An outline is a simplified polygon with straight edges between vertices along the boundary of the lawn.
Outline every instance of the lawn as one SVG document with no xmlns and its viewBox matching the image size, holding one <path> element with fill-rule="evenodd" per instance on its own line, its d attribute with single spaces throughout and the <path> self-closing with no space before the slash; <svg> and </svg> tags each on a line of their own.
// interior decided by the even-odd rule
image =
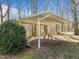
<svg viewBox="0 0 79 59">
<path fill-rule="evenodd" d="M 17 55 L 16 56 L 13 56 L 13 59 L 79 59 L 79 43 L 78 42 L 66 42 L 66 41 L 62 42 L 61 44 L 57 44 L 55 45 L 55 43 L 53 43 L 53 41 L 49 41 L 47 40 L 47 43 L 45 42 L 44 43 L 42 42 L 44 45 L 42 45 L 41 49 L 38 49 L 34 47 L 34 48 L 28 48 L 28 49 L 26 48 L 24 51 Z M 0 59 L 11 59 L 12 57 L 9 58 L 6 58 L 6 57 L 4 58 L 4 57 L 0 57 Z M 50 44 L 52 44 L 50 45 Z M 45 40 L 44 40 L 45 41 Z M 33 43 L 33 42 L 32 42 Z M 48 43 L 49 42 L 49 43 Z"/>
<path fill-rule="evenodd" d="M 50 47 L 43 47 L 40 49 L 34 49 L 27 51 L 29 52 L 25 52 L 20 56 L 21 58 L 22 59 L 79 59 L 79 43 L 77 42 L 78 43 L 72 42 L 63 42 L 62 44 L 54 45 L 53 45 Z"/>
</svg>

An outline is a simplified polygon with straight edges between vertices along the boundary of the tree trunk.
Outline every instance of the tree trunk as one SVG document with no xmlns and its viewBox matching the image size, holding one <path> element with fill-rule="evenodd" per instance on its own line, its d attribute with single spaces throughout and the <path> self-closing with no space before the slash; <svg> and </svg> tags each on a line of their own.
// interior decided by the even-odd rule
<svg viewBox="0 0 79 59">
<path fill-rule="evenodd" d="M 77 35 L 78 33 L 77 34 L 78 30 L 78 22 L 76 10 L 76 0 L 72 0 L 72 11 L 74 19 L 74 31 L 75 33 L 73 34 Z"/>
<path fill-rule="evenodd" d="M 8 7 L 7 19 L 8 21 L 10 18 L 10 8 Z"/>
<path fill-rule="evenodd" d="M 45 12 L 48 11 L 49 0 L 44 0 L 45 4 L 44 5 L 44 10 Z M 47 25 L 45 25 L 44 28 L 45 35 L 47 35 L 48 34 L 47 29 Z"/>
<path fill-rule="evenodd" d="M 0 15 L 1 19 L 1 23 L 3 23 L 3 17 L 2 8 L 2 4 L 1 0 L 0 1 L 0 7 L 1 17 Z"/>
<path fill-rule="evenodd" d="M 10 12 L 11 0 L 7 0 L 8 9 L 6 10 L 8 10 L 7 13 L 7 20 L 11 19 L 10 18 Z"/>
<path fill-rule="evenodd" d="M 18 6 L 17 4 L 18 13 L 18 17 L 20 20 L 21 16 L 21 12 L 22 4 L 22 0 L 18 0 Z"/>
<path fill-rule="evenodd" d="M 46 11 L 48 11 L 49 0 L 45 0 L 45 6 L 44 4 L 45 10 Z"/>
<path fill-rule="evenodd" d="M 37 14 L 37 11 L 38 7 L 37 9 L 38 5 L 38 0 L 30 0 L 31 14 L 33 14 L 31 15 Z M 32 26 L 32 32 L 33 36 L 36 36 L 36 25 Z M 34 31 L 33 32 L 33 30 L 34 30 Z"/>
</svg>

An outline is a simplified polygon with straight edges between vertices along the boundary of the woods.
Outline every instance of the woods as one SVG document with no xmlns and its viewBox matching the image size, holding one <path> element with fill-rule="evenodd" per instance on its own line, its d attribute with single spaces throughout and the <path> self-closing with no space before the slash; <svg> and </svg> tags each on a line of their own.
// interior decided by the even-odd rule
<svg viewBox="0 0 79 59">
<path fill-rule="evenodd" d="M 45 5 L 41 6 L 40 4 L 40 7 L 38 2 L 40 1 L 34 0 L 29 0 L 28 3 L 28 5 L 26 2 L 22 2 L 25 0 L 20 1 L 22 0 L 18 0 L 18 1 L 19 2 L 15 4 L 17 5 L 14 5 L 14 4 L 17 0 L 5 0 L 7 6 L 5 14 L 3 11 L 4 7 L 3 9 L 3 3 L 2 2 L 4 1 L 0 0 L 0 16 L 1 24 L 4 20 L 5 17 L 8 21 L 9 20 L 12 19 L 10 17 L 11 11 L 10 13 L 12 6 L 15 6 L 15 8 L 17 10 L 17 14 L 19 14 L 15 16 L 19 19 L 22 17 L 26 16 L 26 12 L 24 12 L 24 8 L 25 9 L 27 10 L 27 14 L 29 15 L 33 15 L 39 13 L 41 11 L 45 11 L 43 12 L 50 11 L 49 7 L 50 5 L 51 0 L 44 0 L 44 3 L 43 4 Z M 61 1 L 57 0 L 58 1 L 53 0 L 54 1 L 56 2 L 52 3 L 51 4 L 51 10 L 52 8 L 51 12 L 54 12 L 55 11 L 58 15 L 62 17 L 62 18 L 65 17 L 68 19 L 73 19 L 70 21 L 73 21 L 74 27 L 73 25 L 75 34 L 77 34 L 78 30 L 78 9 L 76 8 L 79 4 L 79 3 L 75 3 L 79 1 L 75 0 L 66 0 L 68 1 L 64 0 L 65 2 L 63 5 L 63 0 L 59 0 Z M 36 25 L 33 25 L 32 28 L 32 33 L 34 30 L 34 34 L 36 30 Z M 42 8 L 44 9 L 39 9 Z M 69 3 L 70 1 L 70 5 Z"/>
</svg>

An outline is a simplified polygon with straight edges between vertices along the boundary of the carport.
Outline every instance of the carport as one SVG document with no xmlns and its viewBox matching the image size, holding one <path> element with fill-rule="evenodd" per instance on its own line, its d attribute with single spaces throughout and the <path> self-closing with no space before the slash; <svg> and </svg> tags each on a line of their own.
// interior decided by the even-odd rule
<svg viewBox="0 0 79 59">
<path fill-rule="evenodd" d="M 57 24 L 66 24 L 71 23 L 69 21 L 56 15 L 51 12 L 44 12 L 46 13 L 37 14 L 26 17 L 21 18 L 21 23 L 24 24 L 34 24 L 38 25 L 38 31 L 37 29 L 38 35 L 37 33 L 38 39 L 38 48 L 42 47 L 41 46 L 40 41 L 40 25 L 44 25 Z"/>
</svg>

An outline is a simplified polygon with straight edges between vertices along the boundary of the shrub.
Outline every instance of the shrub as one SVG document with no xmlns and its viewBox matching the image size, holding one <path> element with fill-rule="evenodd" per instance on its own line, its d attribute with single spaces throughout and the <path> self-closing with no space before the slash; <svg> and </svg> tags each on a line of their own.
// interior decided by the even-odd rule
<svg viewBox="0 0 79 59">
<path fill-rule="evenodd" d="M 19 24 L 17 23 L 19 22 L 12 20 L 8 20 L 10 21 L 5 21 L 4 23 L 0 25 L 0 53 L 10 53 L 15 54 L 19 52 L 28 45 L 26 43 L 27 40 L 26 39 L 25 30 L 23 26 Z"/>
</svg>

